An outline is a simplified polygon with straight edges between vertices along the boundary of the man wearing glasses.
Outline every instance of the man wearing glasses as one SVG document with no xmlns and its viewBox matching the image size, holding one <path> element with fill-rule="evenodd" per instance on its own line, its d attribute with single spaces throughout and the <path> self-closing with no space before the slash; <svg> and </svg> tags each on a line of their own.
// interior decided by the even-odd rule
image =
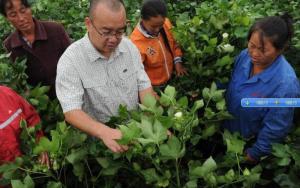
<svg viewBox="0 0 300 188">
<path fill-rule="evenodd" d="M 123 36 L 126 30 L 126 14 L 124 5 L 121 0 L 91 0 L 90 4 L 89 15 L 85 20 L 86 27 L 88 32 L 84 37 L 71 45 L 62 56 L 59 61 L 57 71 L 56 85 L 57 95 L 64 112 L 66 121 L 75 127 L 103 141 L 106 146 L 113 152 L 123 152 L 127 150 L 127 146 L 119 145 L 116 140 L 122 138 L 121 131 L 109 127 L 104 124 L 108 121 L 111 116 L 118 114 L 118 109 L 120 104 L 125 105 L 130 109 L 136 108 L 139 101 L 143 99 L 146 94 L 152 94 L 152 89 L 150 81 L 142 65 L 139 51 L 130 40 Z"/>
</svg>

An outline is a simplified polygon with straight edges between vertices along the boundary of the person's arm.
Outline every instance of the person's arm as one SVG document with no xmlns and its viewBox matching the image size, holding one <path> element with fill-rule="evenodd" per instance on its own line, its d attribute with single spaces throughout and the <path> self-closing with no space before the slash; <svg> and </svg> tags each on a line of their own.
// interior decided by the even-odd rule
<svg viewBox="0 0 300 188">
<path fill-rule="evenodd" d="M 292 126 L 293 117 L 294 113 L 294 108 L 269 108 L 269 110 L 264 117 L 262 121 L 263 126 L 258 135 L 256 142 L 252 147 L 247 149 L 247 154 L 249 158 L 259 162 L 260 157 L 270 154 L 272 150 L 272 144 L 280 142 L 286 137 L 290 130 Z M 279 95 L 278 97 L 283 98 L 281 97 L 290 98 L 295 98 L 299 97 L 299 91 L 300 89 L 297 81 L 293 82 L 295 83 L 290 84 L 286 84 L 279 90 L 289 92 L 290 93 L 282 96 Z"/>
<path fill-rule="evenodd" d="M 257 137 L 256 143 L 250 148 L 247 149 L 247 154 L 249 158 L 255 160 L 255 161 L 259 161 L 262 156 L 268 155 L 271 153 L 272 149 L 272 144 L 275 143 L 280 142 L 285 138 L 289 131 L 292 125 L 293 115 L 294 109 L 292 108 L 271 108 L 264 118 L 262 123 L 263 127 L 260 131 Z"/>
<path fill-rule="evenodd" d="M 172 52 L 172 53 L 174 57 L 173 61 L 175 68 L 177 77 L 178 76 L 180 76 L 187 75 L 187 71 L 183 64 L 182 58 L 183 54 L 181 49 L 176 41 L 175 36 L 174 38 L 173 34 L 171 30 L 172 30 L 173 26 L 168 18 L 167 20 L 166 18 L 165 25 L 165 29 L 167 33 L 168 31 L 169 37 L 169 42 Z"/>
</svg>

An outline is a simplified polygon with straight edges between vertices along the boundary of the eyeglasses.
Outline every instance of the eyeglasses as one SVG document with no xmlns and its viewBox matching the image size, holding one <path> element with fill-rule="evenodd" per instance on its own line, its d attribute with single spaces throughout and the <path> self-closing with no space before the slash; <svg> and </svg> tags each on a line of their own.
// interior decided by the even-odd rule
<svg viewBox="0 0 300 188">
<path fill-rule="evenodd" d="M 92 19 L 90 19 L 91 21 L 92 26 L 93 26 L 96 31 L 101 37 L 109 39 L 108 38 L 116 37 L 118 39 L 122 38 L 123 35 L 126 31 L 126 27 L 117 31 L 111 32 L 112 31 L 105 32 L 98 30 L 95 26 Z"/>
</svg>

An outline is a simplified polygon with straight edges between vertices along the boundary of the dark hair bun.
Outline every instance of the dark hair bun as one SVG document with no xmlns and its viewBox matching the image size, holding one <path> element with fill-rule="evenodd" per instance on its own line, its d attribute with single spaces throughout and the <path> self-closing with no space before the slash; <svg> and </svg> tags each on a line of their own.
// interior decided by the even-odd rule
<svg viewBox="0 0 300 188">
<path fill-rule="evenodd" d="M 294 33 L 293 28 L 293 20 L 292 15 L 291 17 L 288 13 L 284 13 L 284 14 L 280 16 L 282 20 L 283 19 L 287 25 L 288 31 L 288 40 L 290 41 Z"/>
</svg>

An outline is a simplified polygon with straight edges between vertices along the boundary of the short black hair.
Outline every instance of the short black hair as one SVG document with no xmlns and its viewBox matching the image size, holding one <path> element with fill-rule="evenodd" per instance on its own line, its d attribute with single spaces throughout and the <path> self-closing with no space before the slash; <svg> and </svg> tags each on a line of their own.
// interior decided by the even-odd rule
<svg viewBox="0 0 300 188">
<path fill-rule="evenodd" d="M 163 17 L 167 17 L 167 7 L 166 3 L 162 0 L 144 0 L 142 4 L 141 11 L 141 18 L 145 20 L 149 20 L 152 17 L 162 16 Z"/>
<path fill-rule="evenodd" d="M 7 15 L 5 10 L 8 4 L 9 8 L 11 8 L 9 7 L 13 5 L 12 4 L 11 0 L 0 0 L 0 13 L 6 17 Z M 29 2 L 26 0 L 20 0 L 23 5 L 27 8 L 29 8 L 31 6 Z"/>
<path fill-rule="evenodd" d="M 93 16 L 93 12 L 96 6 L 100 3 L 106 3 L 104 4 L 108 5 L 108 9 L 109 8 L 112 10 L 119 10 L 122 5 L 125 9 L 125 6 L 123 0 L 90 0 L 89 13 L 89 17 L 92 18 Z"/>
<path fill-rule="evenodd" d="M 273 45 L 277 50 L 284 50 L 290 43 L 293 36 L 293 21 L 291 16 L 286 13 L 281 16 L 273 16 L 267 17 L 260 19 L 253 24 L 250 29 L 248 33 L 248 42 L 254 32 L 259 32 L 261 40 L 262 46 L 264 46 L 263 39 L 262 41 L 263 37 L 265 37 L 270 38 Z"/>
</svg>

